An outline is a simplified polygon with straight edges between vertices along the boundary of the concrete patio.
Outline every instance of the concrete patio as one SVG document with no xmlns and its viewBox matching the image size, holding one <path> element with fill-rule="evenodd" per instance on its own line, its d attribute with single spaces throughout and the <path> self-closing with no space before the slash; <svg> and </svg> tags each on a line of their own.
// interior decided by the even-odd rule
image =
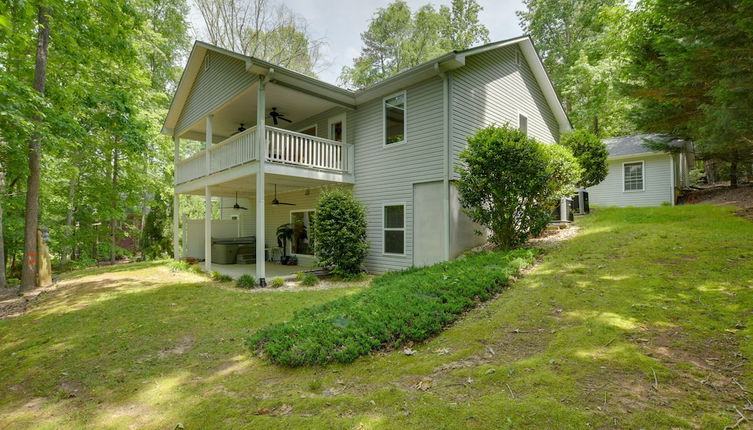
<svg viewBox="0 0 753 430">
<path fill-rule="evenodd" d="M 295 277 L 296 273 L 316 270 L 316 268 L 308 266 L 292 265 L 283 265 L 268 261 L 266 264 L 266 278 L 268 282 L 275 278 L 279 277 L 286 279 Z M 212 263 L 211 269 L 217 271 L 222 274 L 231 276 L 234 280 L 244 274 L 248 274 L 252 276 L 256 276 L 256 264 L 224 264 Z M 204 262 L 199 263 L 203 269 L 205 269 Z"/>
</svg>

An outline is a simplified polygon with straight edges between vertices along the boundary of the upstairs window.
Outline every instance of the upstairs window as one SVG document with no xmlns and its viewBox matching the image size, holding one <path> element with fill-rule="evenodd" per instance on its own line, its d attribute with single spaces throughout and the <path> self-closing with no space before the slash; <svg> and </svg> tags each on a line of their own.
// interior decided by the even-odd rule
<svg viewBox="0 0 753 430">
<path fill-rule="evenodd" d="M 384 123 L 384 146 L 400 144 L 405 142 L 406 109 L 405 97 L 405 92 L 401 93 L 384 99 L 383 105 Z"/>
<path fill-rule="evenodd" d="M 624 191 L 628 192 L 631 191 L 644 191 L 644 164 L 641 160 L 640 162 L 623 163 L 623 173 Z"/>
<path fill-rule="evenodd" d="M 344 142 L 345 128 L 345 116 L 346 115 L 342 114 L 335 117 L 329 119 L 328 124 L 329 125 L 328 138 L 335 141 L 340 142 Z"/>
<path fill-rule="evenodd" d="M 527 134 L 528 124 L 528 120 L 527 116 L 521 113 L 519 113 L 518 122 L 518 126 L 519 130 L 526 134 Z"/>
<path fill-rule="evenodd" d="M 383 222 L 383 253 L 388 254 L 404 255 L 405 246 L 405 205 L 384 205 Z"/>
</svg>

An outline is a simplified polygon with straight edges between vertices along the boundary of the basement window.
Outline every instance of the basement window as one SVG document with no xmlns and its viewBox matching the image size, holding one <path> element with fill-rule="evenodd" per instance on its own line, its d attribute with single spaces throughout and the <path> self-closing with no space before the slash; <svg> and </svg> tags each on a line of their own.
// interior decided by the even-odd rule
<svg viewBox="0 0 753 430">
<path fill-rule="evenodd" d="M 404 255 L 405 251 L 405 204 L 395 205 L 385 205 L 383 209 L 383 251 L 385 254 Z"/>
</svg>

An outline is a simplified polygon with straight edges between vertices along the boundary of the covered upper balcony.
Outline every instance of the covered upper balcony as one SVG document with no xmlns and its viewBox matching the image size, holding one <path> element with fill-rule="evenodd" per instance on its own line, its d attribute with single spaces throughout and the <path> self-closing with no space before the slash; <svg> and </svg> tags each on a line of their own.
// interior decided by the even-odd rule
<svg viewBox="0 0 753 430">
<path fill-rule="evenodd" d="M 263 105 L 267 107 L 264 117 L 264 132 L 265 171 L 270 174 L 285 175 L 345 183 L 353 183 L 353 145 L 347 141 L 345 108 L 335 102 L 278 84 L 270 83 L 265 85 Z M 211 114 L 199 120 L 176 136 L 179 145 L 182 138 L 206 142 L 202 150 L 184 159 L 177 159 L 175 169 L 176 191 L 188 192 L 255 173 L 255 167 L 260 158 L 257 140 L 260 136 L 256 127 L 259 83 L 255 83 Z M 327 124 L 324 131 L 321 126 Z"/>
</svg>

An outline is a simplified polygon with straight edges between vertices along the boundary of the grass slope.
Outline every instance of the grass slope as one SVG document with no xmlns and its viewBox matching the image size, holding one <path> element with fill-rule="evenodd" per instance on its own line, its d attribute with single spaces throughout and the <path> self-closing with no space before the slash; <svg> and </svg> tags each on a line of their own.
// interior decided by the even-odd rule
<svg viewBox="0 0 753 430">
<path fill-rule="evenodd" d="M 361 291 L 357 288 L 289 293 L 250 293 L 219 288 L 192 274 L 173 274 L 161 266 L 132 266 L 115 272 L 97 271 L 81 273 L 44 298 L 28 315 L 0 322 L 0 428 L 173 428 L 180 422 L 187 428 L 559 428 L 722 428 L 737 421 L 736 407 L 752 421 L 753 413 L 744 409 L 745 395 L 735 381 L 753 390 L 753 317 L 753 222 L 733 217 L 728 209 L 709 206 L 690 207 L 602 210 L 580 221 L 582 233 L 544 257 L 544 261 L 519 281 L 426 343 L 414 346 L 415 356 L 394 352 L 363 357 L 352 363 L 293 369 L 275 366 L 248 354 L 242 339 L 265 325 L 290 319 L 295 310 Z"/>
</svg>

